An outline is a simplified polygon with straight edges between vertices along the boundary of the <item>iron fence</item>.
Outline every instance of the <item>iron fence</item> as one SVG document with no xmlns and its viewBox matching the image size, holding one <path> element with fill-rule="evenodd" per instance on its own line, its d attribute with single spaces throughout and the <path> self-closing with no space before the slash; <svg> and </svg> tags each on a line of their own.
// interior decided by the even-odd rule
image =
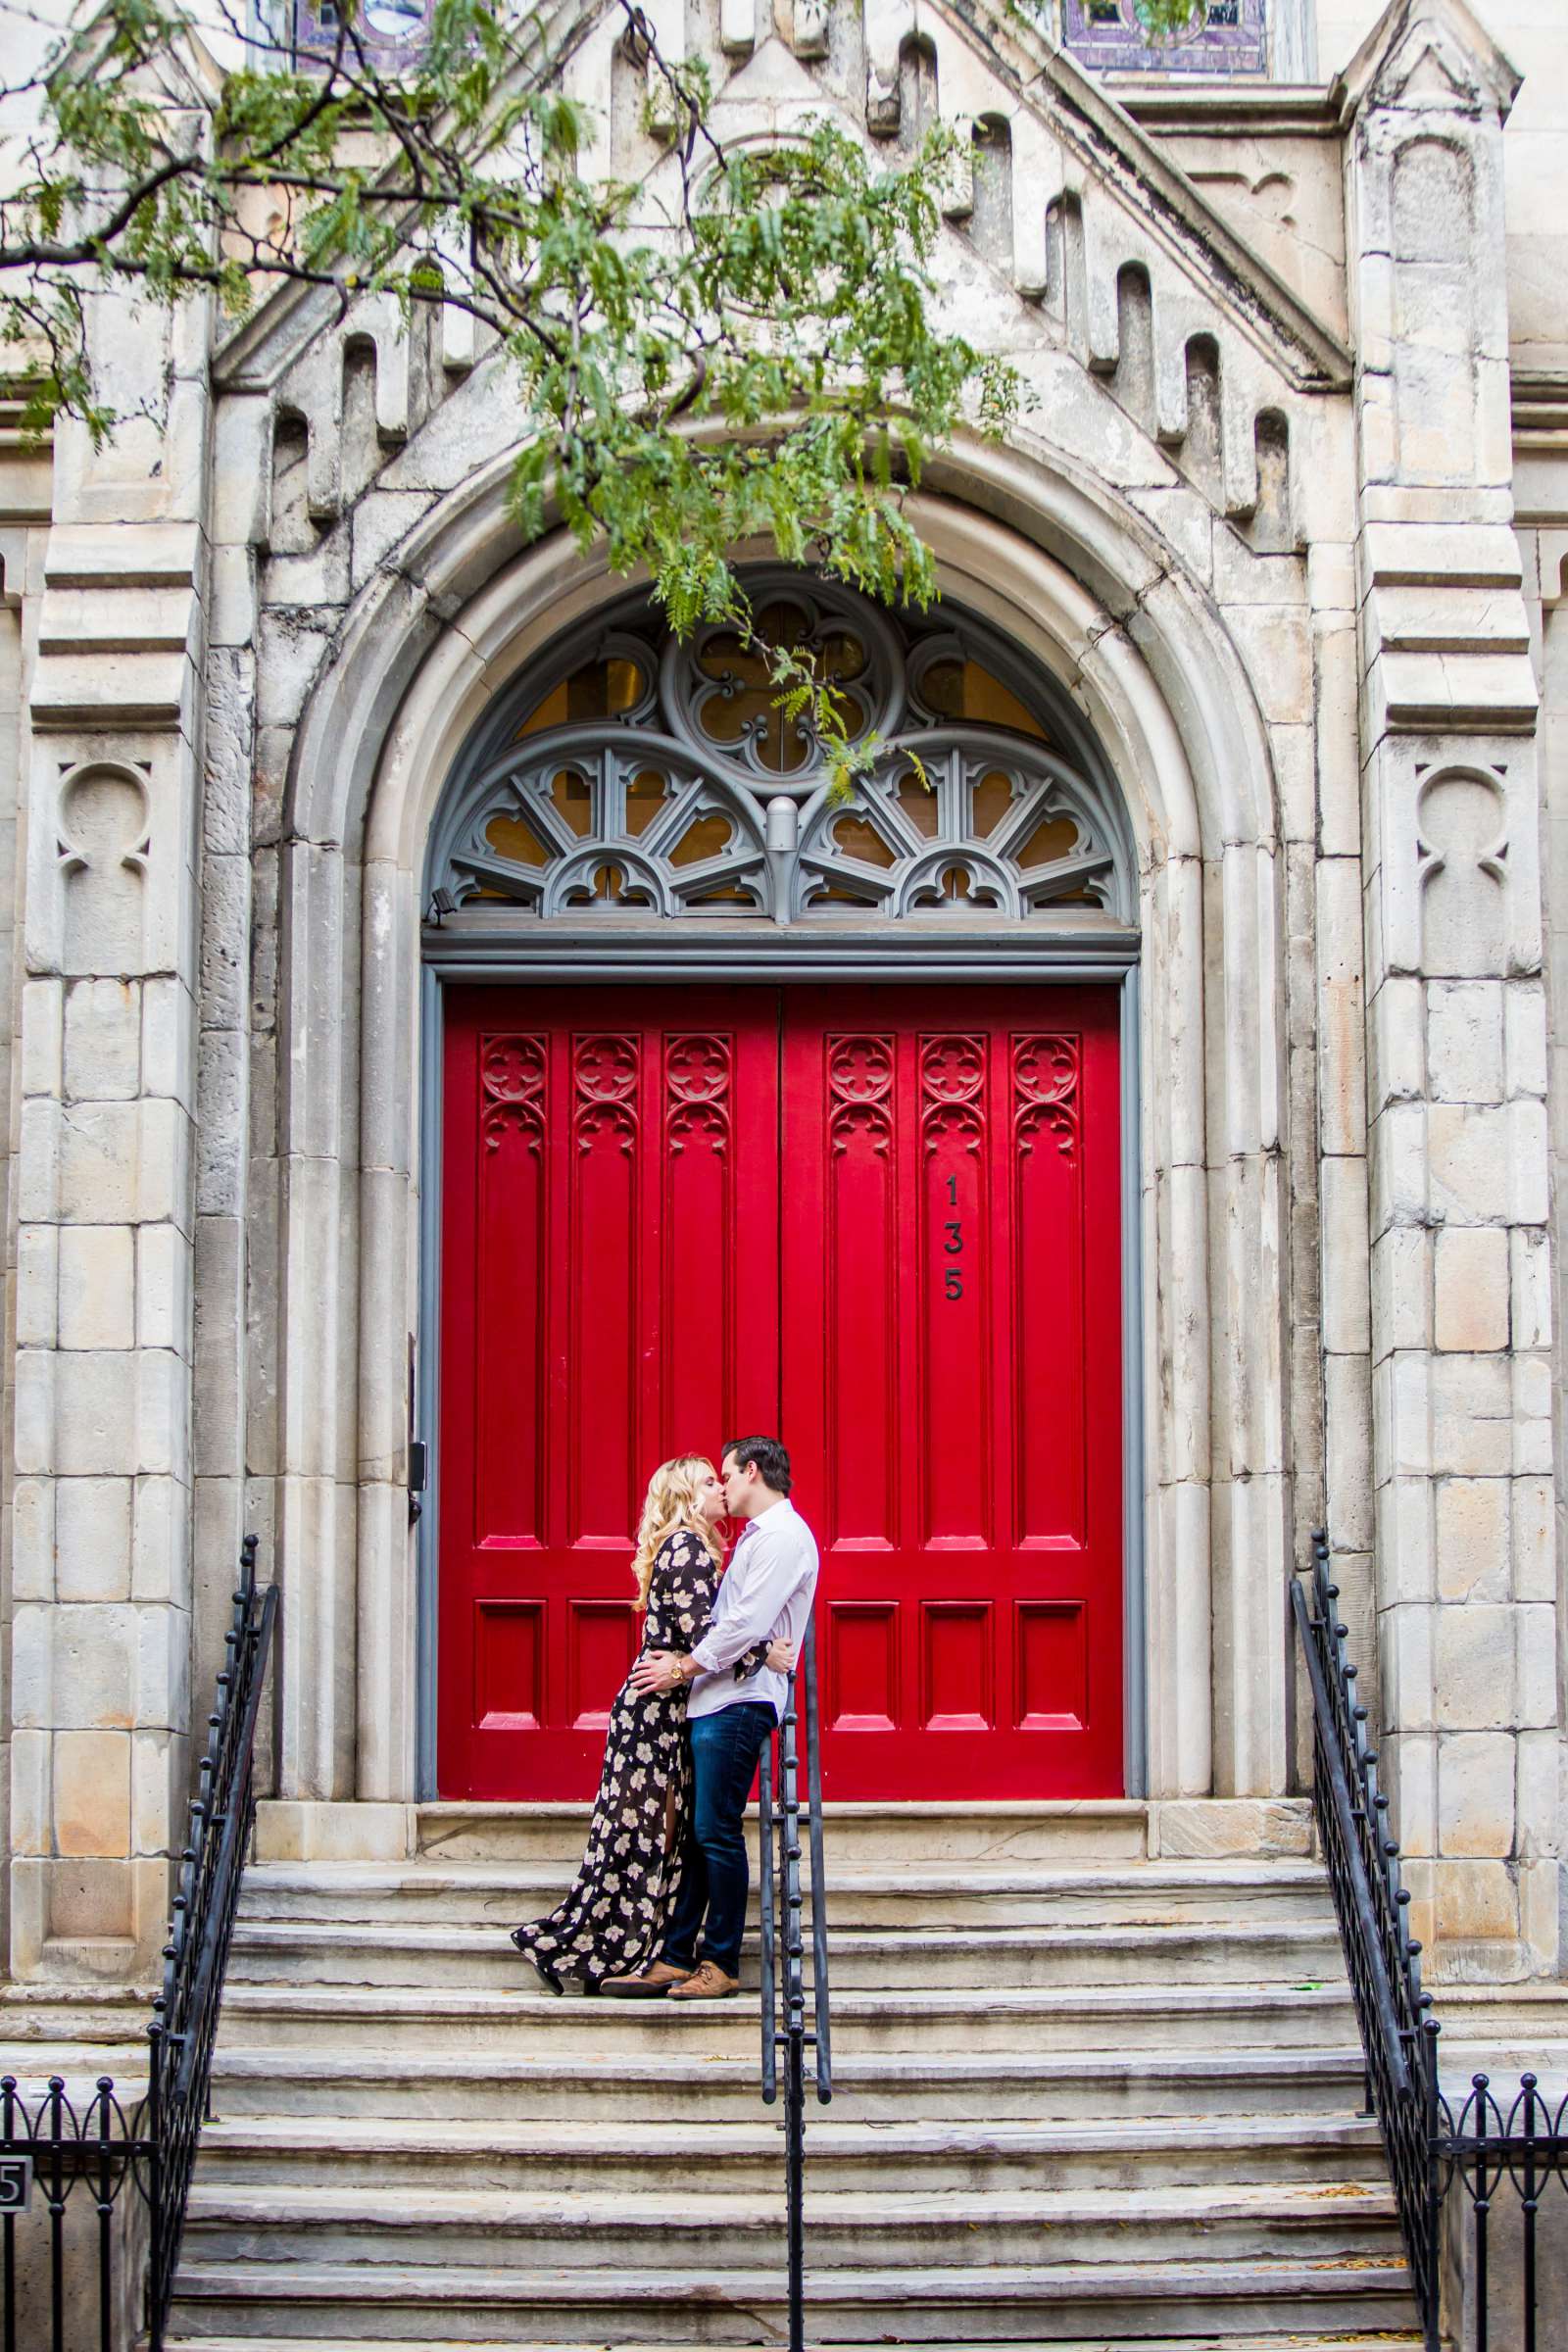
<svg viewBox="0 0 1568 2352">
<path fill-rule="evenodd" d="M 760 1881 L 761 2014 L 761 2096 L 770 2105 L 779 2097 L 779 2055 L 783 2065 L 790 2352 L 803 2352 L 805 2285 L 804 2193 L 807 2051 L 811 2051 L 816 2097 L 824 2105 L 832 2098 L 826 1896 L 822 1840 L 818 1706 L 813 1625 L 808 1625 L 797 1673 L 790 1677 L 786 1707 L 776 1735 L 770 1736 L 760 1778 Z M 809 1987 L 806 1981 L 800 1799 L 797 1732 L 804 1711 L 806 1739 L 807 1831 L 811 1869 L 812 1964 Z"/>
<path fill-rule="evenodd" d="M 242 1871 L 255 1815 L 254 1741 L 279 1600 L 275 1588 L 257 1589 L 255 1537 L 246 1537 L 217 1693 L 178 1866 L 162 1988 L 153 2005 L 146 2089 L 128 2109 L 109 2076 L 99 2077 L 93 2098 L 78 2109 L 58 2075 L 31 2101 L 12 2075 L 0 2082 L 0 2342 L 4 2352 L 112 2352 L 145 2326 L 151 2352 L 162 2352 L 197 2143 L 209 2107 L 211 2060 Z M 88 2250 L 77 2223 L 89 2211 L 97 2217 Z"/>
<path fill-rule="evenodd" d="M 1554 2099 L 1544 2094 L 1537 2075 L 1525 2072 L 1515 2091 L 1497 2091 L 1487 2074 L 1477 2073 L 1456 2111 L 1440 2089 L 1435 2144 L 1435 2203 L 1446 2223 L 1439 2247 L 1446 2333 L 1464 2352 L 1557 2352 L 1568 2342 L 1568 2091 Z"/>
<path fill-rule="evenodd" d="M 65 2352 L 66 2347 L 115 2352 L 140 2321 L 139 2293 L 150 2146 L 143 2130 L 143 2102 L 127 2113 L 108 2076 L 98 2078 L 92 2097 L 81 2107 L 71 2099 L 64 2077 L 52 2076 L 44 2091 L 29 2096 L 11 2074 L 0 2080 L 0 2339 L 6 2352 Z"/>
<path fill-rule="evenodd" d="M 1313 1707 L 1314 1807 L 1328 1869 L 1365 2061 L 1367 2106 L 1381 2128 L 1427 2352 L 1439 2352 L 1445 2340 L 1471 2352 L 1558 2352 L 1568 2334 L 1542 2335 L 1544 2310 L 1568 2311 L 1568 2202 L 1555 2215 L 1563 2274 L 1543 2297 L 1543 2200 L 1551 2186 L 1568 2187 L 1568 2094 L 1551 2103 L 1531 2072 L 1499 2099 L 1487 2075 L 1477 2074 L 1456 2110 L 1442 2088 L 1438 2059 L 1440 2025 L 1420 1979 L 1421 1942 L 1409 1933 L 1410 1892 L 1402 1886 L 1398 1842 L 1389 1833 L 1389 1797 L 1380 1785 L 1379 1758 L 1330 1574 L 1326 1535 L 1314 1535 L 1311 1581 L 1293 1580 L 1293 1607 L 1306 1664 Z"/>
</svg>

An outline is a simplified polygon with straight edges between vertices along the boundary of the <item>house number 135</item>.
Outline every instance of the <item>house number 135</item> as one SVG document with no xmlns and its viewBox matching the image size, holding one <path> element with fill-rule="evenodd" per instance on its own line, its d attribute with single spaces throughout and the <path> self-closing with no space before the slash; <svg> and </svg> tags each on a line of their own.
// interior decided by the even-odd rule
<svg viewBox="0 0 1568 2352">
<path fill-rule="evenodd" d="M 964 1245 L 960 1219 L 956 1216 L 944 1222 L 944 1253 L 950 1257 L 961 1256 Z M 956 1264 L 947 1264 L 945 1268 L 945 1298 L 949 1300 L 959 1300 L 963 1295 L 962 1271 Z M 957 1203 L 956 1176 L 951 1174 L 946 1178 L 949 1205 L 956 1208 Z"/>
</svg>

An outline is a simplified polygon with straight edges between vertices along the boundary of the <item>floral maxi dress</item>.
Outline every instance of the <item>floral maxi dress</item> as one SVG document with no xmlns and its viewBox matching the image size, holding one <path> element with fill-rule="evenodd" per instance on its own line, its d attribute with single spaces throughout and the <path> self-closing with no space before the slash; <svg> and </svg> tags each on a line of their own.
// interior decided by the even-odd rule
<svg viewBox="0 0 1568 2352">
<path fill-rule="evenodd" d="M 627 1681 L 615 1698 L 610 1715 L 603 1771 L 581 1868 L 563 1901 L 547 1917 L 514 1931 L 511 1939 L 555 1989 L 569 1976 L 593 1992 L 608 1976 L 632 1973 L 655 1956 L 678 1888 L 685 1828 L 691 1801 L 691 1763 L 684 1728 L 689 1687 L 639 1696 Z M 654 1561 L 641 1650 L 689 1652 L 708 1631 L 719 1573 L 699 1538 L 679 1530 L 665 1540 Z M 764 1641 L 744 1655 L 734 1670 L 745 1680 L 762 1664 L 768 1645 Z"/>
</svg>

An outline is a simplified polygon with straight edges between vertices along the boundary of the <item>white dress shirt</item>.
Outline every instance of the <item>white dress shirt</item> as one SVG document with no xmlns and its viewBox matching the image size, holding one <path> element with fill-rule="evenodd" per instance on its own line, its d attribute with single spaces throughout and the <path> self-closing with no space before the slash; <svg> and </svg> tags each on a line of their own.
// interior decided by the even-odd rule
<svg viewBox="0 0 1568 2352">
<path fill-rule="evenodd" d="M 763 1666 L 744 1681 L 735 1680 L 733 1666 L 756 1642 L 780 1638 L 799 1647 L 808 1624 L 818 1572 L 818 1550 L 809 1530 L 786 1496 L 746 1523 L 720 1584 L 709 1632 L 690 1653 L 702 1669 L 690 1686 L 688 1717 L 707 1716 L 736 1702 L 769 1702 L 777 1719 L 782 1715 L 788 1687 L 786 1675 Z"/>
</svg>

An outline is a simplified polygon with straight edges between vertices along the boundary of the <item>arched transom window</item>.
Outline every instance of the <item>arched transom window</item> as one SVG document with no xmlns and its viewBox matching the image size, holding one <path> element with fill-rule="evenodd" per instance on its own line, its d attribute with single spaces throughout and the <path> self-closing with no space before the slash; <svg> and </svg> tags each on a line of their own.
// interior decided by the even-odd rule
<svg viewBox="0 0 1568 2352">
<path fill-rule="evenodd" d="M 989 627 L 945 605 L 928 615 L 890 615 L 834 582 L 771 571 L 748 580 L 760 638 L 808 653 L 836 693 L 849 734 L 875 752 L 848 800 L 834 785 L 809 724 L 781 712 L 763 656 L 722 625 L 675 638 L 647 598 L 628 600 L 551 649 L 492 710 L 466 757 L 431 841 L 430 888 L 462 915 L 594 919 L 629 915 L 816 923 L 873 918 L 1045 920 L 1075 930 L 1135 919 L 1131 854 L 1117 795 L 1091 733 L 1060 687 Z"/>
</svg>

